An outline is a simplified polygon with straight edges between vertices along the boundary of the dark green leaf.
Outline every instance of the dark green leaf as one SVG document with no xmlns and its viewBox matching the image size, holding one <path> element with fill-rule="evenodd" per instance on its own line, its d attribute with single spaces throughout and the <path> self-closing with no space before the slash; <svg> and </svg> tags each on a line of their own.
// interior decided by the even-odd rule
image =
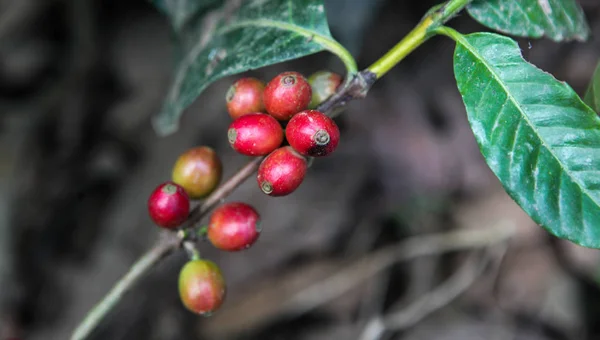
<svg viewBox="0 0 600 340">
<path fill-rule="evenodd" d="M 486 162 L 499 179 L 507 192 L 535 221 L 557 236 L 587 247 L 600 248 L 600 119 L 577 95 L 566 83 L 557 81 L 553 76 L 540 70 L 523 59 L 517 43 L 510 38 L 490 33 L 479 33 L 463 36 L 455 32 L 451 35 L 457 42 L 454 58 L 454 69 L 458 87 L 466 107 L 469 121 Z"/>
<path fill-rule="evenodd" d="M 160 10 L 167 15 L 175 32 L 180 32 L 183 27 L 184 27 L 185 23 L 194 18 L 203 14 L 212 7 L 218 6 L 222 4 L 224 0 L 152 0 L 153 4 Z"/>
<path fill-rule="evenodd" d="M 169 15 L 177 35 L 179 59 L 174 78 L 163 109 L 154 120 L 155 129 L 161 134 L 168 134 L 176 131 L 179 118 L 185 108 L 191 104 L 209 84 L 225 76 L 231 75 L 304 56 L 327 49 L 340 56 L 350 71 L 356 71 L 354 61 L 344 48 L 331 37 L 327 23 L 323 0 L 231 0 L 225 1 L 206 15 L 200 15 L 194 12 L 204 10 L 215 2 L 203 2 L 203 6 L 191 0 L 156 0 L 157 5 Z M 179 5 L 170 7 L 164 5 L 174 3 Z"/>
<path fill-rule="evenodd" d="M 539 38 L 544 36 L 556 41 L 575 40 L 585 41 L 588 37 L 590 32 L 583 11 L 576 0 L 476 0 L 466 8 L 470 15 L 482 24 L 495 30 L 505 33 L 523 37 Z"/>
<path fill-rule="evenodd" d="M 593 75 L 591 81 L 584 98 L 585 103 L 587 104 L 599 114 L 600 114 L 600 62 L 599 62 Z"/>
</svg>

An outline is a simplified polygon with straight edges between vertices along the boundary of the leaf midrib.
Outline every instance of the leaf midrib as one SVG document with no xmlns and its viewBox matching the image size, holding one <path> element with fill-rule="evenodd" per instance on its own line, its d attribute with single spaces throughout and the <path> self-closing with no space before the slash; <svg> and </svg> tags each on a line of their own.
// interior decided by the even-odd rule
<svg viewBox="0 0 600 340">
<path fill-rule="evenodd" d="M 314 42 L 315 42 L 327 49 L 334 51 L 336 48 L 337 42 L 330 36 L 324 35 L 314 30 L 310 30 L 297 25 L 287 23 L 268 19 L 258 19 L 254 20 L 243 20 L 216 30 L 214 34 L 216 36 L 221 36 L 237 29 L 254 26 L 257 27 L 270 27 L 277 28 L 282 30 L 295 32 L 300 35 L 312 38 Z M 196 45 L 190 49 L 190 52 L 185 59 L 194 60 L 207 46 Z M 179 70 L 176 76 L 176 82 L 185 74 L 184 69 L 188 69 L 192 62 L 187 62 L 185 68 Z M 178 96 L 178 91 L 171 94 L 171 98 Z M 198 51 L 197 47 L 201 47 Z"/>
<path fill-rule="evenodd" d="M 328 44 L 324 42 L 335 42 L 331 36 L 325 35 L 315 30 L 311 30 L 297 25 L 285 22 L 268 19 L 254 19 L 252 20 L 242 20 L 219 29 L 214 33 L 217 35 L 223 35 L 240 28 L 251 27 L 253 26 L 258 27 L 270 27 L 277 28 L 282 30 L 295 32 L 302 36 L 311 37 L 317 42 L 327 49 Z"/>
<path fill-rule="evenodd" d="M 559 165 L 561 169 L 562 173 L 566 174 L 570 178 L 572 182 L 577 184 L 580 189 L 591 201 L 596 202 L 591 196 L 587 189 L 579 180 L 576 180 L 564 166 L 560 159 L 546 143 L 546 142 L 540 135 L 535 127 L 524 112 L 516 99 L 507 88 L 496 73 L 492 67 L 477 51 L 472 48 L 472 46 L 464 36 L 458 35 L 455 38 L 471 53 L 479 58 L 479 59 L 486 67 L 492 75 L 493 77 L 500 85 L 512 102 L 517 108 L 524 120 L 529 126 L 533 132 L 538 138 L 540 140 L 541 144 L 552 156 Z"/>
<path fill-rule="evenodd" d="M 311 39 L 309 41 L 316 43 L 340 58 L 345 65 L 346 69 L 349 73 L 355 73 L 357 67 L 354 59 L 345 48 L 330 35 L 329 30 L 324 34 L 318 31 L 305 28 L 304 27 L 286 22 L 269 19 L 249 19 L 239 21 L 233 24 L 228 25 L 216 31 L 216 34 L 220 35 L 228 33 L 236 29 L 253 26 L 258 27 L 270 27 L 293 32 Z"/>
</svg>

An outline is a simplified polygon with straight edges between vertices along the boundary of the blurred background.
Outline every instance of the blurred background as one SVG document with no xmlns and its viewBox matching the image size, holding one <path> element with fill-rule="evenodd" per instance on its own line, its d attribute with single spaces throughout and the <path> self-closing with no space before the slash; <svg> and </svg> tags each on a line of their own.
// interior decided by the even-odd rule
<svg viewBox="0 0 600 340">
<path fill-rule="evenodd" d="M 366 100 L 352 102 L 338 121 L 343 133 L 339 149 L 330 157 L 314 162 L 304 183 L 293 195 L 271 199 L 260 192 L 252 178 L 227 199 L 252 203 L 263 216 L 263 232 L 257 245 L 241 253 L 223 253 L 201 243 L 201 253 L 221 265 L 230 290 L 223 308 L 211 318 L 196 317 L 182 308 L 177 291 L 177 275 L 186 258 L 182 251 L 167 258 L 133 289 L 93 334 L 92 339 L 421 339 L 444 340 L 513 339 L 600 339 L 600 252 L 555 239 L 530 220 L 505 193 L 482 159 L 467 122 L 452 70 L 453 42 L 436 36 L 374 85 Z M 173 64 L 169 28 L 165 19 L 146 0 L 0 0 L 0 339 L 66 339 L 86 313 L 159 237 L 146 212 L 146 199 L 156 185 L 170 178 L 171 167 L 178 155 L 193 146 L 208 145 L 220 152 L 227 178 L 248 160 L 230 149 L 225 133 L 230 121 L 223 98 L 230 84 L 242 74 L 213 83 L 184 115 L 179 132 L 160 139 L 151 128 L 150 117 L 159 110 L 171 80 Z M 436 1 L 328 0 L 326 6 L 333 35 L 351 50 L 362 67 L 368 66 L 407 33 Z M 519 40 L 526 58 L 583 94 L 600 55 L 600 1 L 581 0 L 594 34 L 590 42 L 557 44 L 547 40 Z M 442 252 L 426 235 L 462 231 L 502 230 L 502 225 L 517 225 L 517 234 L 506 244 L 456 252 Z M 268 80 L 280 71 L 297 70 L 307 75 L 323 68 L 343 72 L 341 63 L 325 52 L 246 74 Z M 462 32 L 486 30 L 463 13 L 450 24 Z M 411 257 L 409 252 L 423 251 L 431 256 Z M 441 237 L 446 243 L 459 241 Z"/>
</svg>

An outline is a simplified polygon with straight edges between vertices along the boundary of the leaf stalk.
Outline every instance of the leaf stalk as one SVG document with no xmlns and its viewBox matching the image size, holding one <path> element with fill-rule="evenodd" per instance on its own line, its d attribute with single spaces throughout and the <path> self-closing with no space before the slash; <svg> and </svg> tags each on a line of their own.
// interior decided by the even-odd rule
<svg viewBox="0 0 600 340">
<path fill-rule="evenodd" d="M 380 78 L 412 52 L 437 33 L 436 29 L 452 18 L 473 0 L 450 0 L 444 4 L 432 8 L 423 18 L 415 28 L 409 32 L 406 36 L 384 55 L 373 64 L 366 69 L 376 75 L 377 79 Z"/>
</svg>

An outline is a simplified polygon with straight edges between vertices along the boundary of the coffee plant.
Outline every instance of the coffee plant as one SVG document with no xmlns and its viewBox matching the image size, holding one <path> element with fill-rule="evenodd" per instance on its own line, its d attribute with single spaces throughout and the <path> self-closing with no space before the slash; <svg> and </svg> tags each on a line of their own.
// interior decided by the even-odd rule
<svg viewBox="0 0 600 340">
<path fill-rule="evenodd" d="M 434 36 L 444 36 L 456 42 L 453 60 L 456 81 L 472 131 L 486 162 L 511 197 L 539 225 L 555 236 L 586 247 L 600 248 L 600 118 L 600 63 L 582 100 L 571 87 L 525 60 L 516 41 L 510 37 L 545 38 L 558 42 L 587 40 L 590 33 L 583 11 L 575 0 L 450 0 L 429 10 L 418 25 L 376 62 L 360 72 L 351 54 L 330 35 L 323 0 L 214 0 L 153 0 L 154 5 L 169 19 L 177 48 L 174 78 L 161 111 L 153 119 L 155 130 L 162 135 L 176 133 L 180 116 L 212 82 L 224 77 L 325 51 L 336 54 L 346 68 L 345 76 L 317 68 L 311 76 L 290 70 L 270 79 L 238 78 L 222 96 L 232 124 L 219 127 L 235 151 L 254 158 L 227 181 L 221 181 L 222 164 L 217 154 L 207 145 L 182 152 L 173 168 L 172 180 L 158 186 L 148 199 L 148 209 L 153 221 L 165 230 L 160 242 L 132 266 L 131 270 L 88 315 L 75 331 L 72 339 L 84 339 L 142 275 L 172 251 L 183 247 L 191 257 L 181 270 L 179 288 L 182 304 L 192 312 L 207 315 L 216 311 L 226 296 L 226 281 L 216 263 L 201 257 L 197 242 L 205 239 L 220 250 L 240 252 L 252 246 L 260 246 L 259 238 L 262 227 L 259 212 L 245 202 L 222 203 L 223 199 L 249 177 L 256 175 L 257 190 L 274 197 L 292 194 L 310 174 L 309 163 L 325 156 L 335 156 L 336 146 L 344 141 L 334 120 L 348 102 L 365 97 L 373 84 L 414 50 Z M 462 11 L 496 33 L 486 32 L 463 34 L 445 24 Z M 198 223 L 214 209 L 206 227 Z"/>
</svg>

